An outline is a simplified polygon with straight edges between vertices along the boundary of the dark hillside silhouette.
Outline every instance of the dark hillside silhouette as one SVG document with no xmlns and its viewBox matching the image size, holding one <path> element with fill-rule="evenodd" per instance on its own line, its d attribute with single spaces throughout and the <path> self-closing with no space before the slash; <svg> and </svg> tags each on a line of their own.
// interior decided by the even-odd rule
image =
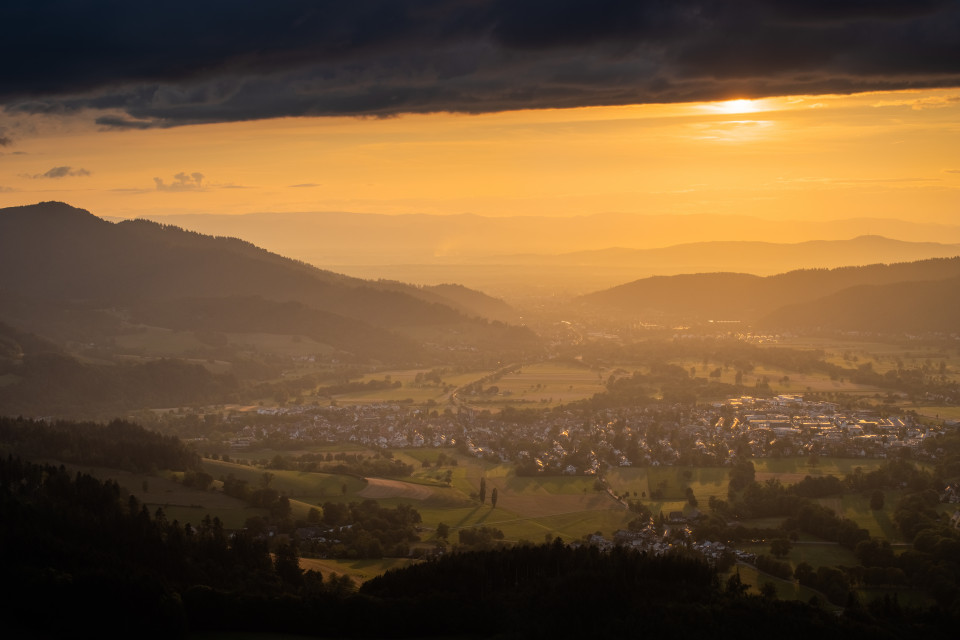
<svg viewBox="0 0 960 640">
<path fill-rule="evenodd" d="M 0 320 L 78 342 L 116 333 L 131 313 L 136 323 L 172 328 L 310 335 L 338 349 L 368 358 L 375 352 L 388 359 L 409 359 L 417 351 L 411 340 L 390 332 L 416 330 L 420 339 L 437 327 L 473 325 L 486 336 L 500 329 L 471 318 L 478 314 L 462 301 L 450 302 L 441 294 L 398 283 L 377 283 L 343 276 L 273 254 L 239 239 L 207 236 L 143 220 L 110 223 L 64 203 L 50 202 L 0 210 Z M 509 341 L 533 343 L 533 333 L 511 331 Z M 243 310 L 251 314 L 240 319 L 235 313 Z"/>
</svg>

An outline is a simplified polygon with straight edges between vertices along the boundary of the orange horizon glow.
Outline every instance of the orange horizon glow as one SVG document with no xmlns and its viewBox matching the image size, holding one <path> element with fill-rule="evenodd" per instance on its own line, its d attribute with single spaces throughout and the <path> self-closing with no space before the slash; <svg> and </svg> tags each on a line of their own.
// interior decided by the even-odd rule
<svg viewBox="0 0 960 640">
<path fill-rule="evenodd" d="M 29 123 L 37 133 L 20 137 L 0 157 L 0 206 L 11 206 L 60 199 L 101 216 L 131 217 L 186 213 L 236 214 L 253 212 L 332 211 L 445 214 L 568 216 L 612 211 L 662 214 L 731 213 L 782 219 L 885 217 L 955 224 L 960 191 L 960 88 L 835 96 L 796 96 L 706 103 L 641 105 L 509 112 L 475 115 L 450 114 L 410 115 L 387 119 L 293 118 L 136 131 L 101 131 L 86 123 L 66 124 L 37 116 Z M 47 171 L 69 166 L 71 174 L 57 178 L 43 177 Z"/>
</svg>

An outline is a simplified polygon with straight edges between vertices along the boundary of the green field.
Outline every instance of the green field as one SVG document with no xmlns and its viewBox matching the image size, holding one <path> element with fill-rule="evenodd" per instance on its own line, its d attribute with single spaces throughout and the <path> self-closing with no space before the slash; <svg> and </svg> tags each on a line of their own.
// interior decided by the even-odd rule
<svg viewBox="0 0 960 640">
<path fill-rule="evenodd" d="M 816 465 L 809 465 L 810 459 L 806 457 L 758 458 L 752 460 L 757 474 L 757 479 L 761 481 L 774 476 L 778 477 L 783 484 L 792 484 L 801 480 L 808 475 L 815 477 L 820 476 L 834 475 L 840 478 L 850 474 L 858 467 L 867 473 L 876 469 L 883 465 L 886 461 L 882 459 L 864 458 L 842 458 L 821 456 Z"/>
<path fill-rule="evenodd" d="M 408 566 L 416 561 L 402 558 L 387 558 L 375 560 L 364 559 L 358 560 L 348 560 L 305 558 L 300 558 L 301 569 L 317 571 L 321 573 L 325 579 L 332 574 L 349 576 L 357 586 L 362 583 L 388 570 Z"/>
<path fill-rule="evenodd" d="M 245 480 L 255 487 L 262 486 L 265 472 L 272 475 L 269 486 L 290 498 L 295 517 L 304 517 L 310 507 L 326 501 L 357 501 L 363 499 L 358 494 L 368 485 L 365 480 L 351 476 L 295 471 L 269 470 L 223 461 L 204 459 L 202 465 L 204 470 L 218 479 L 230 474 L 239 479 Z"/>
<path fill-rule="evenodd" d="M 535 364 L 525 365 L 518 371 L 507 373 L 498 380 L 485 384 L 485 389 L 495 386 L 498 390 L 497 394 L 464 396 L 460 399 L 467 404 L 477 408 L 495 411 L 511 405 L 518 408 L 533 407 L 551 407 L 572 402 L 590 397 L 605 390 L 604 382 L 605 374 L 586 367 L 568 363 L 552 362 L 544 362 Z"/>
<path fill-rule="evenodd" d="M 785 600 L 796 600 L 807 602 L 814 596 L 818 597 L 822 602 L 826 602 L 826 598 L 820 593 L 791 580 L 784 580 L 759 571 L 751 565 L 743 564 L 738 564 L 735 570 L 730 573 L 739 573 L 742 583 L 749 585 L 748 593 L 757 595 L 761 593 L 760 589 L 766 582 L 775 585 L 778 599 Z M 826 606 L 831 606 L 828 602 Z"/>
<path fill-rule="evenodd" d="M 411 400 L 413 404 L 435 406 L 440 410 L 448 406 L 449 390 L 463 385 L 468 384 L 484 376 L 488 372 L 448 373 L 442 377 L 443 384 L 427 383 L 416 383 L 417 373 L 427 374 L 430 369 L 412 369 L 410 370 L 391 370 L 368 374 L 360 378 L 358 382 L 367 382 L 373 380 L 381 381 L 388 377 L 391 382 L 400 382 L 402 386 L 398 388 L 346 393 L 335 396 L 337 403 L 343 405 L 388 402 L 397 402 Z"/>
<path fill-rule="evenodd" d="M 247 518 L 257 515 L 267 515 L 267 510 L 250 507 L 241 501 L 214 490 L 204 491 L 184 486 L 175 479 L 181 474 L 167 472 L 154 474 L 134 473 L 113 469 L 97 468 L 80 465 L 65 465 L 71 470 L 86 473 L 101 479 L 113 479 L 119 484 L 123 495 L 133 495 L 153 513 L 161 507 L 168 521 L 177 520 L 182 524 L 199 525 L 205 516 L 219 517 L 226 528 L 242 528 Z"/>
<path fill-rule="evenodd" d="M 833 392 L 857 395 L 867 394 L 872 395 L 881 390 L 877 387 L 856 384 L 846 380 L 833 380 L 825 373 L 803 373 L 758 364 L 749 372 L 743 373 L 742 384 L 749 394 L 749 389 L 766 378 L 772 392 L 784 394 L 800 394 L 808 391 L 821 392 Z M 690 359 L 676 359 L 669 361 L 688 371 L 694 368 L 696 377 L 735 385 L 737 372 L 736 368 L 732 366 L 724 368 L 724 362 L 710 361 L 705 365 L 702 360 Z M 709 374 L 717 368 L 721 369 L 721 377 L 712 379 Z M 782 381 L 785 376 L 790 380 Z"/>
<path fill-rule="evenodd" d="M 960 420 L 960 406 L 920 406 L 912 407 L 919 414 L 928 418 L 932 418 L 936 420 Z"/>
<path fill-rule="evenodd" d="M 454 449 L 415 449 L 394 451 L 395 458 L 415 467 L 412 478 L 369 478 L 295 471 L 271 470 L 219 460 L 203 459 L 203 469 L 218 479 L 231 474 L 259 488 L 269 475 L 269 486 L 290 497 L 294 518 L 304 518 L 309 509 L 328 501 L 360 501 L 374 498 L 386 507 L 410 503 L 422 515 L 421 541 L 429 547 L 438 541 L 435 532 L 441 522 L 452 528 L 448 543 L 456 544 L 458 529 L 487 525 L 503 530 L 506 542 L 541 542 L 558 536 L 569 542 L 599 531 L 607 537 L 626 526 L 635 516 L 605 490 L 598 490 L 594 476 L 516 476 L 512 465 L 490 463 L 457 453 Z M 707 502 L 712 495 L 726 500 L 729 467 L 704 468 L 663 466 L 644 468 L 618 467 L 607 472 L 606 481 L 612 493 L 639 500 L 653 512 L 690 511 L 685 489 L 692 489 L 702 511 L 708 511 Z M 112 470 L 76 468 L 100 477 L 112 477 L 153 511 L 162 506 L 168 519 L 197 525 L 207 514 L 221 518 L 226 528 L 241 528 L 250 516 L 267 514 L 215 490 L 201 491 L 185 487 L 173 479 L 179 474 L 134 474 Z M 788 486 L 808 475 L 834 475 L 842 477 L 860 466 L 866 473 L 882 464 L 882 460 L 824 458 L 812 469 L 805 458 L 753 459 L 759 481 L 776 477 Z M 901 494 L 891 491 L 886 494 L 887 510 L 871 511 L 866 497 L 854 494 L 819 500 L 825 505 L 896 545 L 902 545 L 889 511 Z M 850 566 L 858 564 L 852 551 L 803 534 L 786 559 L 794 566 L 803 561 L 815 566 Z M 362 581 L 406 560 L 389 559 L 353 562 L 314 561 L 322 572 L 344 573 Z M 776 584 L 781 597 L 795 596 L 808 599 L 806 592 L 789 582 L 781 584 L 773 578 L 761 578 Z M 747 526 L 771 528 L 781 525 L 782 517 L 742 522 Z M 746 550 L 769 555 L 769 541 L 741 546 Z M 481 478 L 486 479 L 487 499 L 483 505 L 476 498 Z M 493 488 L 498 490 L 498 505 L 490 505 Z M 653 490 L 662 491 L 662 499 L 651 500 Z M 447 464 L 435 466 L 442 452 Z M 450 485 L 440 481 L 449 471 Z"/>
</svg>

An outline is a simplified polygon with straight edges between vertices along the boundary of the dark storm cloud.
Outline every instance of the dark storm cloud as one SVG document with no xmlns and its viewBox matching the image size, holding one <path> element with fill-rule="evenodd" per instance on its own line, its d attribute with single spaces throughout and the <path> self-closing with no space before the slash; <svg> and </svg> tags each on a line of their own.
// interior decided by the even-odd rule
<svg viewBox="0 0 960 640">
<path fill-rule="evenodd" d="M 960 85 L 960 0 L 739 0 L 652 0 L 638 3 L 613 0 L 372 0 L 363 2 L 278 0 L 268 3 L 172 1 L 164 2 L 15 0 L 0 7 L 0 19 L 7 26 L 0 53 L 19 64 L 7 66 L 0 89 L 0 102 L 11 112 L 59 114 L 94 108 L 103 112 L 97 122 L 108 128 L 134 128 L 298 115 L 353 115 L 386 116 L 408 112 L 480 112 L 510 109 L 718 99 L 775 95 Z"/>
</svg>

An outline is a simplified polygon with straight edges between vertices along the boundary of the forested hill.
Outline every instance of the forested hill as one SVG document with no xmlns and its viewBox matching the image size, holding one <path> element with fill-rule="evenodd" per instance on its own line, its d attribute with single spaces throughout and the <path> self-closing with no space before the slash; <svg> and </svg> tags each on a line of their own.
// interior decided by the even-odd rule
<svg viewBox="0 0 960 640">
<path fill-rule="evenodd" d="M 957 294 L 956 278 L 960 278 L 960 257 L 893 264 L 792 271 L 774 276 L 762 277 L 746 274 L 720 273 L 694 274 L 647 278 L 581 297 L 577 300 L 584 306 L 622 317 L 663 318 L 673 320 L 736 320 L 752 322 L 767 318 L 764 324 L 774 324 L 788 313 L 778 311 L 790 305 L 808 305 L 832 295 L 830 300 L 817 304 L 828 305 L 839 300 L 860 298 L 863 303 L 884 304 L 884 310 L 894 301 L 882 299 L 885 293 L 881 288 L 900 284 L 902 290 L 908 290 L 911 283 L 927 283 L 915 290 L 917 303 L 928 309 L 938 299 Z M 875 286 L 876 301 L 867 302 L 863 289 L 858 292 L 852 288 Z M 936 313 L 942 320 L 933 320 L 917 326 L 929 327 L 940 326 L 943 318 L 956 318 L 941 310 Z M 912 325 L 908 324 L 897 330 L 910 331 Z M 858 329 L 857 323 L 851 323 L 850 329 Z M 822 313 L 827 306 L 818 308 Z"/>
<path fill-rule="evenodd" d="M 300 302 L 318 309 L 386 326 L 435 323 L 460 319 L 454 310 L 443 305 L 425 303 L 398 286 L 385 291 L 372 283 L 325 271 L 282 257 L 235 238 L 213 237 L 141 220 L 108 223 L 90 213 L 62 203 L 51 202 L 0 210 L 0 287 L 19 294 L 56 299 L 76 299 L 104 303 L 131 303 L 152 299 L 261 296 L 270 300 Z"/>
<path fill-rule="evenodd" d="M 60 327 L 93 324 L 102 335 L 105 323 L 125 321 L 165 327 L 164 322 L 187 326 L 198 320 L 197 307 L 214 307 L 200 311 L 207 330 L 306 334 L 343 351 L 370 357 L 371 344 L 386 359 L 412 358 L 415 344 L 394 332 L 427 329 L 456 325 L 478 326 L 481 332 L 491 332 L 489 324 L 469 318 L 474 314 L 459 302 L 448 301 L 440 294 L 397 283 L 387 286 L 328 272 L 273 254 L 241 240 L 203 235 L 142 220 L 109 223 L 86 211 L 56 201 L 0 210 L 0 318 L 21 327 L 50 327 L 60 318 Z M 292 315 L 300 320 L 287 320 L 285 326 L 270 326 L 272 320 Z M 520 335 L 510 332 L 511 340 L 532 341 L 532 334 Z M 223 307 L 246 308 L 250 315 L 237 315 Z M 157 317 L 157 310 L 164 309 L 164 318 Z M 229 328 L 223 322 L 231 316 Z"/>
<path fill-rule="evenodd" d="M 213 374 L 198 364 L 172 359 L 166 359 L 108 364 L 81 361 L 56 345 L 29 333 L 19 331 L 0 321 L 0 414 L 44 416 L 114 416 L 137 408 L 176 406 L 191 403 L 227 402 L 235 399 L 239 384 L 233 375 Z"/>
<path fill-rule="evenodd" d="M 864 285 L 852 287 L 810 302 L 787 305 L 760 319 L 756 325 L 779 330 L 816 329 L 884 333 L 955 333 L 960 327 L 960 277 L 937 281 L 903 282 L 881 285 Z"/>
</svg>

